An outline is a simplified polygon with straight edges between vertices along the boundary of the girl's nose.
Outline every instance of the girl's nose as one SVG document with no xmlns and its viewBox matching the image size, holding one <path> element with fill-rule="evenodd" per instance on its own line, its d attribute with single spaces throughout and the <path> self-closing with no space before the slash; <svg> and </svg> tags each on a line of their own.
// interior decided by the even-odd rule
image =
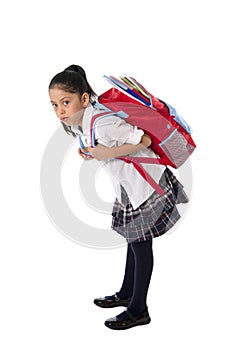
<svg viewBox="0 0 233 350">
<path fill-rule="evenodd" d="M 59 111 L 59 114 L 61 117 L 65 115 L 65 111 L 62 107 Z"/>
</svg>

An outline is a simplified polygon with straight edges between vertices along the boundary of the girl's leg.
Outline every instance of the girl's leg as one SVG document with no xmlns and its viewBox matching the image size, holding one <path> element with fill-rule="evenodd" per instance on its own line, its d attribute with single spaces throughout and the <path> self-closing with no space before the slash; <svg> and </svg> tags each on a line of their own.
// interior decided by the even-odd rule
<svg viewBox="0 0 233 350">
<path fill-rule="evenodd" d="M 147 308 L 146 300 L 151 277 L 153 269 L 153 256 L 152 243 L 152 239 L 142 242 L 135 242 L 131 243 L 131 247 L 134 255 L 135 263 L 134 280 L 133 293 L 131 301 L 128 307 L 128 311 L 134 316 L 136 316 L 145 311 Z"/>
<path fill-rule="evenodd" d="M 127 299 L 127 298 L 132 296 L 133 292 L 134 280 L 135 260 L 134 254 L 131 245 L 131 243 L 128 243 L 127 252 L 126 262 L 125 271 L 123 282 L 120 291 L 116 294 L 122 299 Z"/>
<path fill-rule="evenodd" d="M 129 261 L 132 261 L 132 264 L 126 264 L 126 273 L 124 281 L 122 286 L 128 285 L 129 281 L 133 281 L 133 290 L 132 297 L 127 309 L 133 317 L 135 317 L 141 314 L 145 311 L 147 311 L 147 303 L 146 305 L 147 294 L 149 286 L 153 268 L 153 258 L 152 243 L 152 239 L 142 242 L 133 242 L 129 244 L 133 254 L 128 251 L 130 256 Z M 128 320 L 128 316 L 125 311 L 120 314 L 116 316 L 118 321 Z M 132 272 L 133 260 L 134 262 L 134 279 L 132 275 L 133 271 Z M 106 321 L 112 322 L 112 319 Z M 132 258 L 132 254 L 134 258 Z"/>
<path fill-rule="evenodd" d="M 103 307 L 108 307 L 123 306 L 118 304 L 124 302 L 125 306 L 128 305 L 129 301 L 130 300 L 126 300 L 131 297 L 133 293 L 134 279 L 134 266 L 135 268 L 134 254 L 131 247 L 131 244 L 128 244 L 127 251 L 126 264 L 125 269 L 125 273 L 122 285 L 120 291 L 113 295 L 107 296 L 103 298 L 98 298 L 94 299 L 94 303 L 98 306 Z M 120 298 L 120 301 L 116 301 L 116 296 Z"/>
</svg>

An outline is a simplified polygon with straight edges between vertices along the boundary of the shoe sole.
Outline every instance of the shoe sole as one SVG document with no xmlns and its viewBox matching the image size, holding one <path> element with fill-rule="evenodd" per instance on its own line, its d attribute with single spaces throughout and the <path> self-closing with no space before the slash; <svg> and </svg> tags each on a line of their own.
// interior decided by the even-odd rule
<svg viewBox="0 0 233 350">
<path fill-rule="evenodd" d="M 103 305 L 99 304 L 94 301 L 94 304 L 99 307 L 104 308 L 112 308 L 121 306 L 122 307 L 126 307 L 130 304 L 128 303 L 122 303 L 115 305 Z"/>
<path fill-rule="evenodd" d="M 132 328 L 137 326 L 146 325 L 150 323 L 151 322 L 151 318 L 148 319 L 144 321 L 141 321 L 137 322 L 127 325 L 120 327 L 119 327 L 105 323 L 105 326 L 113 330 L 124 330 Z"/>
</svg>

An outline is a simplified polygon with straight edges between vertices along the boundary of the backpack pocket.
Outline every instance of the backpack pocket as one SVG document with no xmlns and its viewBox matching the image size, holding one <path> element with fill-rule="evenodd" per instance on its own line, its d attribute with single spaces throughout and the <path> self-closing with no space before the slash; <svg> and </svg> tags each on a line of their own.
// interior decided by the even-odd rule
<svg viewBox="0 0 233 350">
<path fill-rule="evenodd" d="M 159 145 L 162 150 L 172 163 L 176 169 L 177 168 L 180 167 L 187 159 L 190 155 L 192 153 L 193 149 L 192 145 L 189 144 L 184 136 L 176 129 L 172 131 L 172 132 L 166 139 L 162 141 Z"/>
</svg>

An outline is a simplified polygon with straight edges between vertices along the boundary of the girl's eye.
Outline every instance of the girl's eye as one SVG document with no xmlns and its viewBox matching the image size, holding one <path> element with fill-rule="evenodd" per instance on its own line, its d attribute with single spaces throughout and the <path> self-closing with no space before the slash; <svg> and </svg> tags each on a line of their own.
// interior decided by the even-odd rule
<svg viewBox="0 0 233 350">
<path fill-rule="evenodd" d="M 52 107 L 55 108 L 57 107 L 57 104 L 52 103 Z"/>
<path fill-rule="evenodd" d="M 65 106 L 68 105 L 69 101 L 66 100 L 63 102 Z"/>
</svg>

